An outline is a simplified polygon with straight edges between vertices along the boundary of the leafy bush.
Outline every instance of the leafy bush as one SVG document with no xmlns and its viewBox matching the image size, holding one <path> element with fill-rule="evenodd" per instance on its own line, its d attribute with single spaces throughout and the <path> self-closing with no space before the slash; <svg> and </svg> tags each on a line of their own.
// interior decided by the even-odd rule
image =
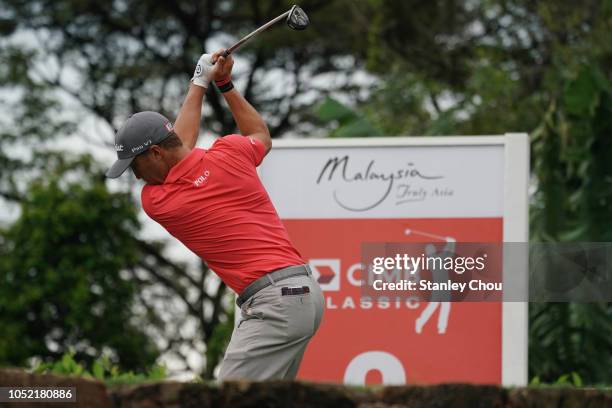
<svg viewBox="0 0 612 408">
<path fill-rule="evenodd" d="M 161 365 L 153 365 L 149 370 L 144 373 L 134 373 L 133 371 L 121 372 L 118 366 L 113 364 L 106 355 L 93 361 L 90 368 L 75 360 L 75 355 L 74 351 L 70 351 L 62 356 L 62 358 L 54 362 L 44 363 L 38 363 L 33 367 L 32 372 L 39 374 L 55 374 L 94 378 L 103 381 L 109 385 L 118 384 L 132 384 L 150 381 L 158 381 L 166 378 L 166 368 Z"/>
<path fill-rule="evenodd" d="M 578 387 L 582 387 L 583 383 L 581 378 L 579 374 L 575 372 L 571 372 L 570 374 L 565 374 L 561 376 L 555 381 L 551 384 L 546 384 L 541 382 L 540 376 L 535 376 L 530 382 L 529 386 L 552 385 L 571 386 Z"/>
</svg>

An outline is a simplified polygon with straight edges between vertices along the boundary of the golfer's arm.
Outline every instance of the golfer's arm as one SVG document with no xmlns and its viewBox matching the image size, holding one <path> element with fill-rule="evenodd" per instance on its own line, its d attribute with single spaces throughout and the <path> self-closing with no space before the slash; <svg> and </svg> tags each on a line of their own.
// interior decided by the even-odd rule
<svg viewBox="0 0 612 408">
<path fill-rule="evenodd" d="M 242 135 L 251 137 L 259 140 L 264 144 L 266 155 L 272 147 L 272 142 L 268 128 L 261 116 L 245 98 L 235 89 L 235 88 L 223 94 Z"/>
<path fill-rule="evenodd" d="M 202 105 L 202 101 L 205 94 L 205 89 L 192 83 L 191 83 L 187 94 L 175 122 L 174 127 L 175 132 L 185 145 L 191 149 L 193 149 L 196 144 L 199 135 Z"/>
</svg>

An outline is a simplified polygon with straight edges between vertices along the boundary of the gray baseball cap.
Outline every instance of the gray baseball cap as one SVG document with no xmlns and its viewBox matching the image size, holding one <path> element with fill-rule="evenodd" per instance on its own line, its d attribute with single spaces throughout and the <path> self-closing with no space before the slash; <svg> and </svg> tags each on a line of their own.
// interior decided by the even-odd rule
<svg viewBox="0 0 612 408">
<path fill-rule="evenodd" d="M 107 178 L 117 178 L 129 167 L 133 160 L 137 155 L 146 151 L 153 145 L 159 143 L 168 137 L 173 131 L 173 125 L 167 118 L 157 112 L 149 111 L 144 111 L 132 115 L 128 119 L 118 131 L 115 136 L 115 148 L 118 158 L 117 160 L 106 173 Z"/>
</svg>

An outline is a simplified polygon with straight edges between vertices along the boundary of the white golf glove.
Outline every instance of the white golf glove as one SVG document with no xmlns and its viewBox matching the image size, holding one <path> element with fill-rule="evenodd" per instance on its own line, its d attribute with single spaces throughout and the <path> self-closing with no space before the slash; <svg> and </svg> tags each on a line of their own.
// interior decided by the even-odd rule
<svg viewBox="0 0 612 408">
<path fill-rule="evenodd" d="M 211 56 L 210 54 L 202 54 L 197 63 L 193 76 L 191 80 L 194 84 L 206 89 L 211 79 L 210 76 L 210 72 L 212 71 L 213 67 Z"/>
</svg>

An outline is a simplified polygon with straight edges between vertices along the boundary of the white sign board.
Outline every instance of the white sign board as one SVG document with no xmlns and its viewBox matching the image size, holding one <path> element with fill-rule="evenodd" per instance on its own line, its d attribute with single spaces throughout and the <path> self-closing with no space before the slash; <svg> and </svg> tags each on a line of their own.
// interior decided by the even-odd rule
<svg viewBox="0 0 612 408">
<path fill-rule="evenodd" d="M 529 148 L 527 135 L 511 134 L 505 136 L 331 139 L 277 141 L 260 168 L 260 176 L 294 243 L 313 268 L 326 297 L 326 310 L 322 326 L 308 348 L 298 377 L 303 379 L 361 384 L 382 383 L 431 383 L 457 381 L 522 385 L 527 383 L 527 305 L 523 303 L 481 303 L 465 304 L 441 302 L 389 302 L 388 306 L 363 303 L 359 296 L 360 246 L 362 242 L 443 241 L 448 238 L 461 242 L 527 242 L 527 195 Z"/>
</svg>

